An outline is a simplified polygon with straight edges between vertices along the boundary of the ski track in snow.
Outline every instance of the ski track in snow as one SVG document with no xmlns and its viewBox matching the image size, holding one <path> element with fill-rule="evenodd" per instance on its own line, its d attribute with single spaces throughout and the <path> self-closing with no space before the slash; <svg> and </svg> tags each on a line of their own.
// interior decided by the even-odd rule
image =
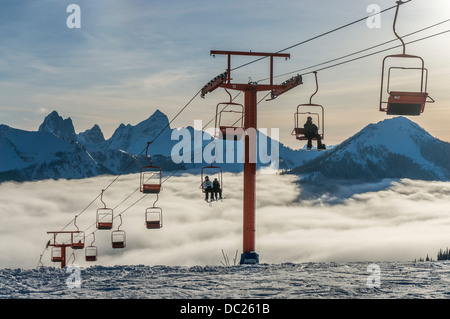
<svg viewBox="0 0 450 319">
<path fill-rule="evenodd" d="M 66 282 L 71 274 L 64 269 L 49 267 L 28 270 L 20 269 L 0 269 L 0 298 L 56 299 L 183 299 L 283 299 L 336 298 L 340 299 L 359 298 L 369 299 L 386 298 L 449 298 L 450 262 L 377 262 L 381 269 L 380 288 L 371 288 L 367 286 L 367 280 L 372 273 L 367 270 L 368 262 L 353 262 L 351 263 L 302 263 L 264 264 L 249 266 L 195 266 L 191 267 L 173 266 L 147 266 L 141 265 L 108 267 L 96 266 L 81 269 L 81 288 L 69 288 Z"/>
</svg>

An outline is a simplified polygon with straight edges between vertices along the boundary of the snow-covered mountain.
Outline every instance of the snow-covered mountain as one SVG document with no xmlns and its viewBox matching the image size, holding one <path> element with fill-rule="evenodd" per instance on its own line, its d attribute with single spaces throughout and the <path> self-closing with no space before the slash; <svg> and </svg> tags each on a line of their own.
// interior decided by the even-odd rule
<svg viewBox="0 0 450 319">
<path fill-rule="evenodd" d="M 169 121 L 166 115 L 157 109 L 150 117 L 136 125 L 120 124 L 109 140 L 105 139 L 100 127 L 96 124 L 90 129 L 76 134 L 71 118 L 64 119 L 55 111 L 51 112 L 44 120 L 37 132 L 32 132 L 15 129 L 4 125 L 0 125 L 0 182 L 8 180 L 23 181 L 30 180 L 68 178 L 82 178 L 105 174 L 119 174 L 139 172 L 141 167 L 148 164 L 145 154 L 147 143 L 154 140 L 149 149 L 154 164 L 167 171 L 194 169 L 198 169 L 209 163 L 194 161 L 195 147 L 203 149 L 212 139 L 200 138 L 201 142 L 199 146 L 194 141 L 196 135 L 201 132 L 196 131 L 191 127 L 186 127 L 190 134 L 190 153 L 191 163 L 184 163 L 177 164 L 172 161 L 171 154 L 173 148 L 180 140 L 172 139 L 172 134 L 176 129 L 170 128 Z M 308 152 L 297 150 L 293 150 L 279 143 L 279 169 L 288 169 L 299 165 L 317 156 L 319 152 Z M 225 163 L 221 164 L 222 170 L 237 172 L 242 170 L 242 163 Z M 271 139 L 259 132 L 259 138 L 266 138 L 270 153 Z M 269 164 L 258 163 L 259 168 Z M 227 156 L 224 142 L 224 158 Z"/>
<path fill-rule="evenodd" d="M 403 178 L 446 181 L 450 180 L 450 143 L 441 141 L 433 137 L 417 124 L 404 117 L 396 117 L 391 119 L 387 119 L 376 124 L 371 124 L 333 149 L 323 153 L 317 158 L 291 170 L 290 173 L 301 175 L 303 179 L 316 179 L 320 178 L 371 181 L 380 180 L 386 178 Z"/>
<path fill-rule="evenodd" d="M 80 178 L 100 175 L 112 172 L 98 162 L 94 160 L 87 150 L 73 140 L 58 136 L 51 132 L 50 127 L 42 124 L 43 131 L 30 132 L 12 128 L 5 125 L 0 125 L 0 181 L 11 180 L 20 181 L 24 181 L 46 179 L 71 178 Z"/>
</svg>

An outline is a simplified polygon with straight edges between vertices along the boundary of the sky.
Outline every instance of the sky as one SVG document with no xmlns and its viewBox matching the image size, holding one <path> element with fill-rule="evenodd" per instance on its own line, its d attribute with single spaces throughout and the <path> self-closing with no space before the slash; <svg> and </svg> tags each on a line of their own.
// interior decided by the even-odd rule
<svg viewBox="0 0 450 319">
<path fill-rule="evenodd" d="M 95 245 L 98 249 L 98 262 L 90 263 L 84 262 L 84 250 L 68 250 L 68 264 L 76 264 L 85 267 L 96 264 L 104 266 L 125 265 L 162 265 L 171 266 L 220 265 L 223 260 L 222 249 L 232 265 L 237 252 L 238 263 L 242 250 L 242 175 L 226 173 L 224 177 L 224 201 L 210 205 L 203 200 L 201 189 L 191 186 L 200 184 L 200 176 L 187 175 L 172 177 L 165 182 L 156 205 L 163 209 L 162 229 L 148 230 L 144 224 L 144 210 L 154 204 L 154 195 L 143 197 L 141 193 L 134 193 L 138 174 L 122 175 L 104 194 L 103 199 L 107 207 L 114 208 L 114 231 L 118 226 L 120 213 L 123 219 L 120 229 L 126 231 L 126 249 L 111 249 L 111 231 L 94 229 L 96 209 L 104 207 L 99 198 L 95 199 L 101 187 L 110 183 L 113 177 L 104 176 L 78 180 L 49 180 L 23 183 L 5 182 L 0 184 L 0 209 L 2 216 L 0 227 L 0 268 L 34 268 L 39 265 L 59 267 L 59 263 L 50 262 L 51 250 L 44 247 L 51 236 L 46 231 L 75 230 L 74 217 L 78 215 L 76 225 L 86 234 L 86 245 Z M 314 197 L 301 198 L 303 188 L 295 184 L 297 176 L 258 174 L 256 194 L 257 200 L 255 248 L 260 257 L 260 263 L 275 264 L 286 262 L 298 263 L 313 262 L 343 262 L 412 261 L 429 256 L 435 259 L 438 250 L 448 248 L 449 203 L 450 183 L 404 180 L 378 182 L 350 186 L 340 185 L 331 193 L 318 194 Z M 95 242 L 92 234 L 95 230 Z"/>
<path fill-rule="evenodd" d="M 395 5 L 395 1 L 377 0 L 223 1 L 95 0 L 2 0 L 0 7 L 0 123 L 16 128 L 35 131 L 49 112 L 56 110 L 63 118 L 72 118 L 77 134 L 98 124 L 107 139 L 121 123 L 134 125 L 148 118 L 157 108 L 172 119 L 205 84 L 226 69 L 226 59 L 222 56 L 210 57 L 210 50 L 224 50 L 276 52 L 369 15 L 368 10 L 372 4 L 384 9 Z M 385 119 L 387 114 L 378 111 L 382 60 L 385 54 L 401 53 L 399 48 L 318 72 L 319 90 L 312 101 L 325 107 L 325 144 L 332 145 L 340 143 L 367 125 Z M 290 60 L 275 59 L 275 83 L 280 83 L 297 74 L 299 70 L 394 39 L 392 28 L 394 9 L 381 14 L 375 28 L 369 26 L 366 20 L 282 52 L 291 54 Z M 421 55 L 429 72 L 428 92 L 437 103 L 426 105 L 425 113 L 412 119 L 437 138 L 450 142 L 450 131 L 448 127 L 450 96 L 448 88 L 450 33 L 407 45 L 407 53 Z M 304 84 L 270 102 L 262 101 L 258 106 L 258 126 L 264 128 L 280 128 L 280 142 L 295 149 L 302 147 L 291 135 L 294 123 L 293 116 L 298 104 L 307 103 L 315 88 L 313 75 L 308 74 L 303 77 Z M 450 18 L 450 2 L 446 0 L 414 0 L 401 7 L 397 27 L 399 34 L 407 34 Z M 173 121 L 172 127 L 193 126 L 194 120 L 201 120 L 205 123 L 214 117 L 217 103 L 227 101 L 228 95 L 220 88 L 202 99 L 197 96 L 181 115 Z M 234 83 L 245 83 L 266 78 L 269 71 L 266 59 L 234 71 L 232 75 Z M 71 3 L 80 7 L 80 28 L 69 28 L 66 21 L 72 13 L 66 10 Z M 450 26 L 448 22 L 407 38 L 408 41 L 448 30 Z M 232 67 L 249 62 L 249 58 L 232 58 Z M 377 49 L 387 48 L 400 42 L 395 42 Z M 243 103 L 241 94 L 235 101 Z M 315 71 L 315 67 L 301 72 Z M 260 93 L 259 100 L 266 94 Z"/>
</svg>

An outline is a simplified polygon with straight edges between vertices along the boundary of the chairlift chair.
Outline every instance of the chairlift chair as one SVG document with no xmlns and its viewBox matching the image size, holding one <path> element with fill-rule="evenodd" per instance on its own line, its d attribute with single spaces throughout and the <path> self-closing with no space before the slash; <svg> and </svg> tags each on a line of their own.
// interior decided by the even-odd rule
<svg viewBox="0 0 450 319">
<path fill-rule="evenodd" d="M 104 190 L 102 190 L 101 199 L 101 200 L 104 205 L 104 207 L 97 210 L 96 217 L 96 225 L 97 229 L 102 230 L 108 230 L 112 229 L 114 216 L 113 211 L 113 209 L 109 208 L 107 208 L 105 203 L 103 200 L 103 194 Z"/>
<path fill-rule="evenodd" d="M 93 237 L 93 241 L 91 242 L 90 246 L 86 246 L 85 251 L 85 260 L 89 262 L 97 261 L 97 247 L 92 244 L 95 242 L 95 232 L 92 233 Z"/>
<path fill-rule="evenodd" d="M 125 231 L 121 230 L 116 230 L 111 232 L 111 236 L 112 248 L 116 249 L 117 248 L 125 248 L 126 246 L 126 235 Z"/>
<path fill-rule="evenodd" d="M 112 248 L 116 249 L 117 248 L 125 248 L 126 246 L 126 235 L 125 231 L 119 229 L 122 224 L 122 217 L 123 216 L 119 215 L 121 221 L 119 227 L 118 225 L 118 229 L 111 232 L 111 238 Z"/>
<path fill-rule="evenodd" d="M 384 58 L 382 64 L 381 86 L 380 97 L 379 110 L 389 115 L 396 115 L 417 116 L 424 112 L 425 104 L 435 102 L 427 93 L 428 70 L 424 67 L 424 61 L 421 57 L 414 55 L 406 54 L 405 44 L 401 37 L 396 32 L 395 28 L 400 5 L 404 3 L 401 1 L 397 1 L 397 6 L 393 26 L 393 31 L 395 35 L 401 42 L 403 50 L 402 54 L 389 55 Z M 390 83 L 392 79 L 391 72 L 393 70 L 417 70 L 420 74 L 420 82 L 418 82 L 421 90 L 408 91 L 395 89 L 391 90 Z M 415 60 L 419 62 L 417 67 L 403 66 L 391 66 L 386 72 L 387 62 L 385 61 L 394 59 L 397 61 L 402 60 L 404 64 L 407 60 L 411 61 Z M 384 92 L 385 88 L 389 96 L 387 100 L 385 99 Z M 386 76 L 386 88 L 384 84 L 385 78 Z"/>
<path fill-rule="evenodd" d="M 201 188 L 203 193 L 205 193 L 205 190 L 203 184 L 204 180 L 207 175 L 209 179 L 212 183 L 216 177 L 217 179 L 220 184 L 220 189 L 223 190 L 223 175 L 222 168 L 212 164 L 209 166 L 203 167 L 201 171 L 201 184 L 200 188 Z"/>
<path fill-rule="evenodd" d="M 85 260 L 89 262 L 92 262 L 97 261 L 97 247 L 95 246 L 87 246 L 85 249 Z"/>
<path fill-rule="evenodd" d="M 294 113 L 294 131 L 290 134 L 295 136 L 297 140 L 308 140 L 308 137 L 305 136 L 305 130 L 303 126 L 309 116 L 313 117 L 313 122 L 318 126 L 319 130 L 319 135 L 322 140 L 324 139 L 324 107 L 321 105 L 312 103 L 312 98 L 318 91 L 318 85 L 317 72 L 314 71 L 315 78 L 316 84 L 316 89 L 314 93 L 310 97 L 309 103 L 299 104 L 297 107 L 296 113 Z M 317 138 L 312 138 L 312 140 L 317 140 Z"/>
<path fill-rule="evenodd" d="M 427 103 L 432 103 L 435 101 L 427 94 L 427 85 L 428 71 L 424 66 L 424 62 L 422 57 L 405 54 L 399 54 L 397 55 L 391 55 L 384 57 L 382 65 L 382 73 L 380 99 L 380 103 L 379 107 L 380 111 L 384 112 L 388 115 L 396 115 L 417 116 L 424 112 L 425 104 Z M 392 80 L 391 71 L 395 69 L 400 70 L 418 70 L 420 73 L 420 91 L 408 91 L 391 89 L 390 83 Z M 420 67 L 389 67 L 386 77 L 385 78 L 386 61 L 391 58 L 414 59 L 420 60 Z M 387 102 L 385 98 L 385 88 L 388 95 Z M 386 79 L 386 87 L 384 87 L 384 81 Z"/>
<path fill-rule="evenodd" d="M 51 261 L 54 262 L 61 262 L 63 260 L 62 253 L 62 249 L 61 247 L 54 246 L 51 250 Z"/>
<path fill-rule="evenodd" d="M 85 246 L 85 235 L 84 231 L 77 231 L 72 233 L 72 241 L 71 248 L 74 249 L 83 249 Z"/>
<path fill-rule="evenodd" d="M 145 220 L 146 228 L 149 229 L 158 229 L 162 228 L 162 208 L 153 206 L 146 209 L 145 214 Z"/>
<path fill-rule="evenodd" d="M 324 110 L 323 106 L 316 104 L 301 104 L 297 106 L 297 111 L 294 115 L 294 119 L 295 125 L 292 135 L 295 135 L 296 139 L 301 141 L 309 139 L 305 135 L 305 130 L 303 126 L 309 116 L 313 117 L 313 123 L 317 123 L 319 130 L 319 134 L 322 140 L 324 139 Z M 307 111 L 301 112 L 299 108 L 306 107 L 310 107 L 310 106 L 322 109 L 318 112 L 311 112 Z M 312 140 L 318 140 L 315 136 Z"/>
<path fill-rule="evenodd" d="M 229 139 L 240 140 L 244 133 L 244 106 L 239 103 L 232 102 L 232 98 L 230 93 L 225 89 L 231 99 L 227 102 L 222 102 L 217 104 L 216 108 L 215 125 L 216 131 L 219 130 L 220 132 L 220 137 L 225 140 Z"/>
<path fill-rule="evenodd" d="M 145 166 L 141 168 L 140 177 L 140 192 L 147 194 L 159 194 L 161 190 L 162 180 L 162 171 L 160 167 L 154 166 L 152 165 L 152 161 L 148 153 L 148 148 L 150 143 L 147 144 L 146 155 L 147 159 L 151 162 L 149 166 Z"/>
<path fill-rule="evenodd" d="M 85 235 L 84 231 L 80 231 L 76 223 L 77 216 L 75 216 L 74 220 L 74 224 L 77 229 L 76 231 L 70 231 L 71 243 L 71 248 L 74 249 L 83 249 L 85 245 Z"/>
<path fill-rule="evenodd" d="M 97 211 L 96 225 L 97 229 L 102 230 L 108 230 L 112 229 L 113 223 L 113 209 L 107 208 L 99 208 Z"/>
</svg>

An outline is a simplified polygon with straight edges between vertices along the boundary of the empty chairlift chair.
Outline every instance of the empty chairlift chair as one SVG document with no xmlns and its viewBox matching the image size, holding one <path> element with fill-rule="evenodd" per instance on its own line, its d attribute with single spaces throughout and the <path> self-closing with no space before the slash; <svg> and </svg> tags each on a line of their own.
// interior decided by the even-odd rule
<svg viewBox="0 0 450 319">
<path fill-rule="evenodd" d="M 125 248 L 126 246 L 126 235 L 125 231 L 121 230 L 115 230 L 114 232 L 113 230 L 111 234 L 112 248 L 116 249 L 117 248 Z"/>
<path fill-rule="evenodd" d="M 150 162 L 150 166 L 145 166 L 141 168 L 140 179 L 140 192 L 147 194 L 159 194 L 161 190 L 162 180 L 162 171 L 160 167 L 154 166 L 152 165 L 152 161 L 148 153 L 148 148 L 150 143 L 148 142 L 146 152 L 146 157 Z"/>
<path fill-rule="evenodd" d="M 238 103 L 232 102 L 232 98 L 230 93 L 225 89 L 228 94 L 230 98 L 229 102 L 222 102 L 217 104 L 216 109 L 215 124 L 216 132 L 219 131 L 220 133 L 220 137 L 225 140 L 240 140 L 244 133 L 244 106 Z"/>
<path fill-rule="evenodd" d="M 417 116 L 424 112 L 425 104 L 435 102 L 427 93 L 427 87 L 428 71 L 424 65 L 424 61 L 420 56 L 410 55 L 405 53 L 405 44 L 401 37 L 396 32 L 395 27 L 399 9 L 403 1 L 397 1 L 397 6 L 393 26 L 393 30 L 396 37 L 401 41 L 403 49 L 402 54 L 388 55 L 383 60 L 382 67 L 381 86 L 379 110 L 389 115 L 396 115 Z M 416 87 L 405 89 L 403 85 L 400 89 L 397 84 L 397 88 L 392 88 L 393 76 L 393 71 L 398 72 L 399 71 L 405 74 L 408 70 L 419 74 L 415 76 Z M 387 61 L 395 61 L 395 65 L 389 66 Z M 388 96 L 386 101 L 385 95 L 386 91 Z"/>
<path fill-rule="evenodd" d="M 71 248 L 74 249 L 83 249 L 85 246 L 85 242 L 84 244 L 85 238 L 85 233 L 82 231 L 75 231 L 77 232 L 73 232 L 72 243 Z"/>
<path fill-rule="evenodd" d="M 77 215 L 74 220 L 74 224 L 78 230 L 70 232 L 71 234 L 71 248 L 74 249 L 84 249 L 85 245 L 85 235 L 84 231 L 80 231 L 76 223 L 76 221 Z"/>
<path fill-rule="evenodd" d="M 62 248 L 60 247 L 52 247 L 51 252 L 51 261 L 54 262 L 61 262 L 63 260 L 62 253 Z"/>
<path fill-rule="evenodd" d="M 158 229 L 162 228 L 162 208 L 153 206 L 146 209 L 145 216 L 145 220 L 146 228 L 149 229 Z"/>
<path fill-rule="evenodd" d="M 118 229 L 111 232 L 111 238 L 112 248 L 116 249 L 117 248 L 125 248 L 126 246 L 126 235 L 125 231 L 119 229 L 122 224 L 122 218 L 120 214 L 119 216 L 121 221 L 119 227 L 118 225 Z"/>
<path fill-rule="evenodd" d="M 93 237 L 93 240 L 90 246 L 86 246 L 85 251 L 85 260 L 89 262 L 92 262 L 97 261 L 97 247 L 92 245 L 95 241 L 95 233 L 92 233 Z"/>
<path fill-rule="evenodd" d="M 97 247 L 95 246 L 87 246 L 85 249 L 85 260 L 90 262 L 97 261 Z"/>
<path fill-rule="evenodd" d="M 112 229 L 114 216 L 113 211 L 113 209 L 109 208 L 106 207 L 106 205 L 103 200 L 103 194 L 104 190 L 102 190 L 101 199 L 101 200 L 104 205 L 104 207 L 97 210 L 96 217 L 96 225 L 97 229 L 102 230 L 108 230 Z"/>
</svg>

